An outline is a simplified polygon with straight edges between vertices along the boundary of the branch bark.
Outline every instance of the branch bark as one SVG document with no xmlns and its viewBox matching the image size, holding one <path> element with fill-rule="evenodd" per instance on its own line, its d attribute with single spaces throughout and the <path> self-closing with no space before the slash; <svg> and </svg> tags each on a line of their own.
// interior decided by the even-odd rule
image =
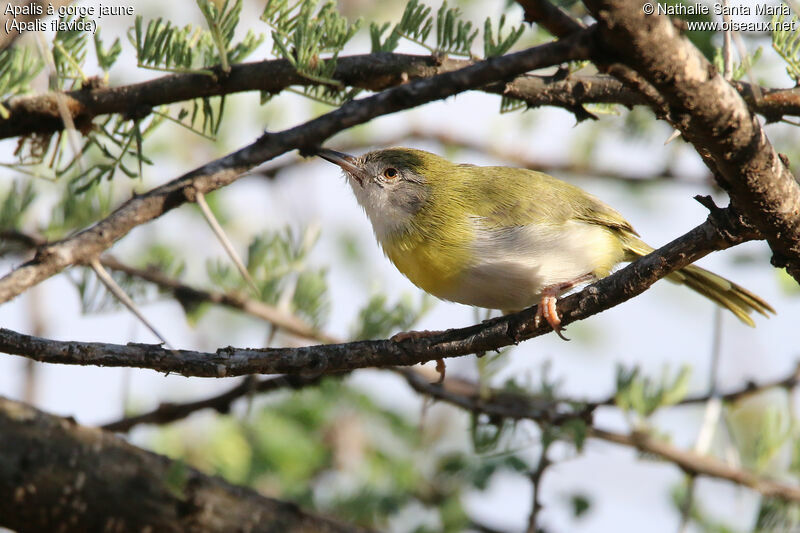
<svg viewBox="0 0 800 533">
<path fill-rule="evenodd" d="M 663 99 L 669 120 L 695 148 L 715 175 L 721 186 L 729 192 L 733 206 L 750 219 L 767 240 L 773 252 L 772 265 L 785 268 L 800 283 L 800 186 L 779 154 L 774 150 L 756 116 L 752 114 L 743 98 L 686 38 L 681 35 L 667 16 L 644 16 L 641 0 L 584 0 L 587 6 L 597 19 L 600 27 L 595 49 L 595 60 L 601 63 L 621 63 L 634 69 Z"/>
<path fill-rule="evenodd" d="M 348 532 L 360 529 L 301 511 L 296 505 L 264 497 L 252 490 L 232 485 L 219 478 L 208 476 L 184 464 L 138 448 L 107 432 L 78 425 L 72 420 L 48 415 L 29 406 L 0 397 L 0 434 L 3 440 L 3 452 L 0 456 L 0 525 L 21 532 L 55 531 L 70 532 L 97 531 L 222 532 L 239 531 L 262 532 Z"/>
<path fill-rule="evenodd" d="M 550 328 L 544 324 L 534 325 L 536 306 L 518 313 L 497 318 L 470 327 L 439 332 L 428 332 L 398 339 L 366 341 L 295 348 L 239 349 L 231 347 L 218 349 L 215 353 L 165 349 L 157 345 L 136 344 L 120 345 L 85 342 L 65 342 L 49 340 L 0 329 L 0 350 L 6 353 L 20 355 L 44 362 L 83 365 L 138 367 L 183 374 L 187 376 L 220 377 L 259 373 L 278 373 L 310 377 L 368 367 L 405 366 L 443 358 L 493 350 L 550 332 Z M 565 325 L 603 311 L 639 294 L 662 277 L 708 254 L 757 237 L 728 209 L 716 209 L 704 223 L 672 242 L 575 294 L 558 301 L 558 311 Z"/>
<path fill-rule="evenodd" d="M 206 409 L 212 409 L 220 413 L 228 413 L 235 401 L 250 394 L 271 392 L 276 390 L 297 389 L 318 384 L 323 376 L 309 378 L 298 376 L 280 376 L 252 382 L 249 378 L 224 393 L 200 400 L 182 403 L 163 403 L 153 410 L 149 412 L 123 418 L 103 425 L 102 429 L 117 432 L 126 432 L 138 425 L 145 424 L 165 424 L 186 418 L 195 412 Z"/>
<path fill-rule="evenodd" d="M 768 497 L 773 497 L 800 503 L 800 488 L 761 477 L 749 471 L 731 467 L 716 458 L 684 450 L 640 432 L 635 432 L 628 435 L 604 430 L 589 425 L 586 436 L 633 448 L 658 457 L 672 463 L 691 475 L 702 475 L 726 480 L 752 489 Z M 557 420 L 546 418 L 550 411 L 532 408 L 526 412 L 524 406 L 532 401 L 530 397 L 513 392 L 495 391 L 488 395 L 481 394 L 478 385 L 462 382 L 459 392 L 451 388 L 417 379 L 411 374 L 407 379 L 414 390 L 431 397 L 457 406 L 475 413 L 483 413 L 495 418 L 528 419 L 544 424 L 557 425 L 571 419 L 582 418 L 591 424 L 592 407 L 588 405 L 582 417 L 580 412 Z M 552 409 L 556 404 L 551 400 Z"/>
<path fill-rule="evenodd" d="M 183 73 L 164 76 L 140 83 L 116 87 L 102 87 L 88 86 L 83 89 L 65 92 L 60 95 L 77 129 L 87 132 L 94 117 L 117 113 L 132 119 L 140 119 L 150 114 L 155 107 L 205 97 L 219 96 L 248 91 L 280 92 L 291 86 L 306 86 L 320 83 L 299 75 L 284 59 L 233 65 L 229 74 L 214 69 L 214 75 Z M 613 77 L 604 75 L 560 77 L 523 75 L 507 82 L 493 83 L 474 89 L 493 94 L 505 95 L 525 101 L 530 107 L 555 106 L 574 112 L 580 106 L 591 103 L 613 103 L 627 106 L 646 105 L 647 101 L 637 92 L 626 87 Z M 348 86 L 377 91 L 400 85 L 410 80 L 425 79 L 472 65 L 473 61 L 461 59 L 386 53 L 377 53 L 340 57 L 333 78 Z M 55 92 L 16 96 L 2 103 L 9 112 L 8 118 L 0 118 L 0 139 L 33 134 L 48 134 L 63 130 L 63 118 L 59 112 Z M 737 82 L 736 87 L 754 111 L 774 121 L 784 116 L 800 116 L 800 89 L 756 88 L 744 82 Z"/>
<path fill-rule="evenodd" d="M 17 268 L 0 280 L 0 303 L 10 300 L 34 285 L 74 264 L 85 263 L 93 259 L 136 226 L 150 221 L 194 198 L 197 192 L 208 193 L 233 182 L 243 173 L 261 163 L 293 149 L 307 149 L 318 145 L 337 132 L 366 122 L 376 117 L 444 98 L 489 83 L 508 79 L 528 71 L 588 56 L 587 44 L 590 30 L 572 37 L 519 52 L 479 62 L 466 68 L 405 84 L 360 100 L 348 102 L 338 109 L 311 121 L 276 134 L 266 134 L 250 145 L 219 159 L 202 166 L 143 195 L 133 197 L 103 220 L 71 237 L 40 249 L 35 258 Z"/>
</svg>

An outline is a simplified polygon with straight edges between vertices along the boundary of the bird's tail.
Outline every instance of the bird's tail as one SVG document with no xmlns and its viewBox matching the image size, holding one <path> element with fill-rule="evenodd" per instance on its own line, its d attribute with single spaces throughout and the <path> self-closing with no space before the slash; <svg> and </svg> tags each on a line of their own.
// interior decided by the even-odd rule
<svg viewBox="0 0 800 533">
<path fill-rule="evenodd" d="M 753 310 L 768 317 L 768 313 L 775 313 L 774 309 L 763 299 L 743 287 L 714 273 L 694 265 L 689 265 L 668 275 L 666 279 L 676 283 L 685 285 L 735 314 L 740 320 L 751 327 L 756 326 L 750 314 Z M 627 235 L 625 241 L 627 260 L 633 260 L 648 254 L 655 249 L 632 235 Z"/>
</svg>

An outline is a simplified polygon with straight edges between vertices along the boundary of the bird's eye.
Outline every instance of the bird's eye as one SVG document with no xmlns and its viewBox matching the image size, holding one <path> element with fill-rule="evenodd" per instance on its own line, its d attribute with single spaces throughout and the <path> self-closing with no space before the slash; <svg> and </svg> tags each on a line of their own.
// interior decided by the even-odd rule
<svg viewBox="0 0 800 533">
<path fill-rule="evenodd" d="M 390 167 L 384 170 L 383 174 L 385 178 L 390 179 L 390 180 L 395 178 L 398 176 L 398 172 L 396 168 Z"/>
</svg>

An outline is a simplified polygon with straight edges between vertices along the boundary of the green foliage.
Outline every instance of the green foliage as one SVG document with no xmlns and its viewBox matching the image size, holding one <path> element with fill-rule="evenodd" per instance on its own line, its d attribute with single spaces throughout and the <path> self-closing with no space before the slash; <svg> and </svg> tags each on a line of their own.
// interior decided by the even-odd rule
<svg viewBox="0 0 800 533">
<path fill-rule="evenodd" d="M 617 391 L 615 395 L 615 402 L 618 407 L 626 411 L 634 411 L 643 418 L 647 418 L 659 408 L 676 404 L 684 398 L 688 389 L 691 368 L 683 365 L 680 370 L 674 377 L 670 377 L 667 368 L 663 372 L 660 380 L 656 382 L 647 377 L 641 376 L 639 368 L 627 369 L 620 366 L 617 370 Z"/>
<path fill-rule="evenodd" d="M 782 14 L 773 17 L 773 21 L 775 29 L 772 35 L 772 47 L 786 63 L 786 69 L 787 73 L 796 83 L 800 82 L 800 31 L 783 30 L 783 24 L 790 21 L 785 21 L 786 16 Z M 796 27 L 800 22 L 800 18 L 793 14 L 790 20 Z"/>
<path fill-rule="evenodd" d="M 401 20 L 395 27 L 393 32 L 428 49 L 433 53 L 471 56 L 472 45 L 478 33 L 478 29 L 472 30 L 472 23 L 461 19 L 461 11 L 457 8 L 448 8 L 446 0 L 437 12 L 435 21 L 432 15 L 432 9 L 416 0 L 409 0 Z M 436 44 L 434 48 L 426 43 L 435 25 L 436 31 Z"/>
<path fill-rule="evenodd" d="M 519 39 L 524 31 L 524 25 L 522 24 L 516 28 L 512 27 L 508 35 L 502 38 L 502 33 L 506 18 L 503 14 L 499 21 L 497 32 L 497 40 L 495 43 L 494 34 L 492 27 L 491 20 L 488 16 L 484 25 L 484 57 L 487 58 L 505 54 Z"/>
<path fill-rule="evenodd" d="M 0 190 L 0 230 L 6 230 L 19 229 L 22 224 L 23 218 L 34 199 L 36 195 L 31 182 L 29 181 L 24 185 L 19 182 L 15 182 L 4 192 Z"/>
<path fill-rule="evenodd" d="M 433 299 L 426 294 L 421 295 L 419 302 L 415 304 L 410 295 L 406 294 L 396 303 L 390 305 L 385 294 L 373 294 L 363 308 L 359 311 L 357 321 L 351 336 L 354 340 L 384 338 L 397 331 L 405 331 L 411 328 L 433 305 Z"/>
<path fill-rule="evenodd" d="M 29 173 L 53 180 L 68 175 L 71 193 L 82 194 L 104 180 L 111 180 L 119 170 L 130 178 L 141 177 L 143 164 L 152 165 L 152 161 L 143 154 L 142 147 L 143 140 L 153 132 L 164 119 L 158 114 L 139 121 L 132 121 L 118 115 L 108 115 L 96 122 L 93 129 L 84 136 L 85 141 L 77 154 L 72 154 L 69 160 L 64 161 L 72 152 L 66 135 L 62 133 L 53 135 L 25 137 L 21 140 L 15 153 L 20 161 L 15 168 L 21 171 L 23 166 L 33 166 L 44 165 L 44 168 Z M 45 166 L 49 170 L 43 172 Z"/>
<path fill-rule="evenodd" d="M 204 424 L 205 435 L 174 428 L 160 431 L 155 444 L 156 449 L 200 469 L 223 476 L 236 483 L 244 483 L 278 498 L 290 500 L 305 508 L 337 516 L 348 522 L 383 530 L 393 518 L 411 506 L 422 507 L 438 516 L 436 531 L 461 532 L 470 526 L 461 501 L 466 492 L 487 489 L 494 475 L 501 472 L 526 473 L 530 466 L 516 454 L 506 453 L 481 458 L 452 447 L 423 446 L 418 424 L 380 405 L 342 380 L 327 378 L 318 385 L 275 398 L 240 422 L 231 417 L 217 417 L 212 424 Z M 405 530 L 423 531 L 428 522 L 405 524 Z"/>
<path fill-rule="evenodd" d="M 759 472 L 773 472 L 777 469 L 783 471 L 790 460 L 788 446 L 792 437 L 792 419 L 784 392 L 778 389 L 753 396 L 744 398 L 730 406 L 726 412 L 726 420 L 735 444 L 744 465 Z"/>
<path fill-rule="evenodd" d="M 167 471 L 164 479 L 164 483 L 171 494 L 181 500 L 185 500 L 187 496 L 186 493 L 186 486 L 188 482 L 188 467 L 182 460 L 176 460 L 171 463 Z"/>
<path fill-rule="evenodd" d="M 87 54 L 88 32 L 78 29 L 58 31 L 55 36 L 52 47 L 52 54 L 57 75 L 60 80 L 83 80 L 87 78 L 82 69 Z M 67 27 L 79 27 L 76 23 L 80 20 L 89 22 L 84 18 L 80 19 L 72 15 L 67 15 L 59 19 Z"/>
<path fill-rule="evenodd" d="M 214 44 L 213 39 L 209 32 L 189 25 L 180 28 L 165 20 L 160 17 L 149 21 L 146 28 L 143 27 L 143 20 L 142 16 L 136 16 L 132 35 L 129 31 L 129 39 L 135 46 L 139 67 L 172 72 L 185 72 L 190 71 L 211 74 L 209 70 L 204 70 L 198 67 L 206 66 L 205 59 L 214 54 Z"/>
<path fill-rule="evenodd" d="M 339 86 L 321 85 L 311 85 L 302 87 L 299 91 L 292 88 L 287 89 L 288 91 L 300 94 L 314 101 L 334 107 L 338 107 L 351 100 L 356 96 L 363 91 L 358 88 L 352 88 L 348 90 L 342 90 Z"/>
<path fill-rule="evenodd" d="M 487 489 L 493 475 L 499 471 L 507 471 L 525 474 L 530 470 L 530 465 L 519 456 L 512 454 L 500 454 L 482 457 L 478 457 L 461 453 L 449 453 L 440 458 L 438 468 L 451 479 L 447 480 L 455 487 L 459 484 L 466 482 L 480 490 Z"/>
<path fill-rule="evenodd" d="M 587 422 L 579 418 L 572 418 L 557 426 L 553 426 L 556 438 L 572 442 L 577 451 L 581 452 L 588 436 L 589 428 Z"/>
<path fill-rule="evenodd" d="M 68 277 L 78 291 L 81 307 L 81 313 L 86 314 L 100 314 L 125 308 L 124 305 L 106 287 L 91 268 L 86 267 L 69 273 Z M 150 285 L 138 278 L 131 277 L 121 272 L 113 271 L 109 273 L 119 287 L 136 303 L 147 303 L 154 298 L 155 292 Z"/>
<path fill-rule="evenodd" d="M 501 440 L 513 426 L 512 422 L 504 418 L 495 418 L 479 413 L 473 413 L 471 417 L 470 433 L 471 441 L 474 451 L 479 454 L 483 454 L 496 451 L 502 441 Z"/>
<path fill-rule="evenodd" d="M 697 498 L 692 497 L 692 503 L 689 512 L 689 518 L 698 526 L 699 530 L 705 533 L 739 533 L 739 530 L 733 528 L 709 516 L 708 512 L 702 507 Z M 686 500 L 690 495 L 686 482 L 675 487 L 672 491 L 671 496 L 672 503 L 674 507 L 678 512 L 683 513 L 686 505 Z"/>
<path fill-rule="evenodd" d="M 800 526 L 800 505 L 795 502 L 785 501 L 775 498 L 763 498 L 759 510 L 756 523 L 754 530 L 758 532 L 797 531 Z"/>
<path fill-rule="evenodd" d="M 575 493 L 569 496 L 570 507 L 574 518 L 583 518 L 591 508 L 592 503 L 591 499 L 588 495 L 581 493 Z"/>
<path fill-rule="evenodd" d="M 318 1 L 314 0 L 301 0 L 291 6 L 288 0 L 268 0 L 261 18 L 273 28 L 273 52 L 290 62 L 299 74 L 312 80 L 335 85 L 340 83 L 333 79 L 338 54 L 359 28 L 361 18 L 351 24 L 337 12 L 335 2 L 327 0 L 317 12 Z M 324 53 L 333 53 L 332 57 L 326 60 L 320 56 Z"/>
<path fill-rule="evenodd" d="M 259 299 L 272 305 L 288 305 L 287 311 L 300 315 L 317 327 L 325 321 L 330 308 L 327 289 L 327 270 L 323 268 L 310 268 L 307 264 L 307 257 L 316 241 L 317 233 L 309 230 L 302 234 L 298 234 L 288 227 L 282 231 L 265 233 L 254 238 L 248 249 L 246 266 L 259 291 Z M 245 282 L 227 259 L 220 259 L 207 263 L 207 273 L 212 283 L 227 290 L 247 291 Z"/>
<path fill-rule="evenodd" d="M 115 39 L 115 40 L 109 49 L 104 48 L 102 40 L 100 36 L 102 30 L 98 29 L 93 37 L 98 64 L 103 71 L 107 72 L 112 67 L 122 50 L 119 38 Z"/>
<path fill-rule="evenodd" d="M 391 23 L 387 22 L 380 26 L 374 22 L 370 22 L 371 53 L 384 52 L 392 52 L 398 46 L 401 35 L 397 32 L 391 30 L 385 40 L 383 40 L 383 35 L 391 27 Z"/>
<path fill-rule="evenodd" d="M 527 109 L 528 105 L 525 101 L 504 95 L 501 98 L 500 109 L 500 113 L 503 114 L 514 112 L 520 110 Z"/>
<path fill-rule="evenodd" d="M 219 63 L 224 71 L 229 71 L 230 64 L 240 62 L 252 52 L 264 39 L 263 35 L 256 36 L 251 30 L 248 31 L 243 41 L 231 47 L 236 27 L 239 23 L 242 6 L 242 0 L 235 0 L 231 6 L 230 0 L 225 0 L 221 7 L 215 2 L 211 0 L 195 0 L 208 25 L 209 30 L 216 47 L 216 56 L 209 56 L 211 63 Z"/>
<path fill-rule="evenodd" d="M 472 23 L 468 21 L 460 20 L 461 12 L 459 8 L 448 8 L 445 0 L 437 13 L 436 34 L 437 52 L 468 56 L 471 56 L 471 52 L 472 44 L 478 33 L 478 29 L 472 30 Z"/>
<path fill-rule="evenodd" d="M 763 47 L 758 47 L 752 55 L 748 53 L 740 62 L 732 64 L 732 80 L 739 80 L 747 74 L 761 57 L 763 51 Z M 724 72 L 724 62 L 723 51 L 719 48 L 715 48 L 713 63 L 715 67 L 720 73 Z"/>
<path fill-rule="evenodd" d="M 209 31 L 187 25 L 181 28 L 161 18 L 152 19 L 144 29 L 142 16 L 137 16 L 132 35 L 129 31 L 129 38 L 136 48 L 139 67 L 176 72 L 195 72 L 211 74 L 207 67 L 219 64 L 224 71 L 228 71 L 232 63 L 241 62 L 254 51 L 263 40 L 264 36 L 255 34 L 250 29 L 242 41 L 234 43 L 235 30 L 240 20 L 242 0 L 225 0 L 222 6 L 211 0 L 195 0 L 208 25 Z"/>
<path fill-rule="evenodd" d="M 425 44 L 433 28 L 434 21 L 431 15 L 432 8 L 423 4 L 420 4 L 418 0 L 409 0 L 400 22 L 394 28 L 393 33 L 425 47 L 432 52 L 436 49 Z"/>
<path fill-rule="evenodd" d="M 304 270 L 298 274 L 297 280 L 292 302 L 293 306 L 297 313 L 309 320 L 315 326 L 321 326 L 326 319 L 330 311 L 330 302 L 328 298 L 327 271 L 326 268 L 311 270 Z"/>
<path fill-rule="evenodd" d="M 87 189 L 84 194 L 79 195 L 66 192 L 62 194 L 59 202 L 53 210 L 48 226 L 44 232 L 45 236 L 51 240 L 61 238 L 72 231 L 86 227 L 96 222 L 110 213 L 113 198 L 110 187 L 99 184 L 95 184 Z"/>
<path fill-rule="evenodd" d="M 24 93 L 30 90 L 30 83 L 38 74 L 44 65 L 41 59 L 28 48 L 23 46 L 16 46 L 0 53 L 0 102 L 14 95 Z M 8 118 L 8 110 L 0 103 L 0 118 Z"/>
<path fill-rule="evenodd" d="M 145 132 L 141 131 L 140 122 L 130 121 L 115 115 L 109 115 L 101 122 L 97 123 L 94 131 L 88 135 L 81 154 L 73 159 L 66 167 L 57 171 L 58 176 L 78 167 L 77 173 L 70 179 L 71 186 L 77 194 L 83 193 L 103 180 L 112 180 L 118 170 L 130 178 L 139 178 L 143 164 L 152 165 L 152 161 L 143 155 L 141 148 L 141 140 L 160 123 L 161 118 L 157 116 L 147 119 L 148 126 Z M 88 156 L 94 161 L 82 170 L 78 168 L 83 156 Z"/>
</svg>

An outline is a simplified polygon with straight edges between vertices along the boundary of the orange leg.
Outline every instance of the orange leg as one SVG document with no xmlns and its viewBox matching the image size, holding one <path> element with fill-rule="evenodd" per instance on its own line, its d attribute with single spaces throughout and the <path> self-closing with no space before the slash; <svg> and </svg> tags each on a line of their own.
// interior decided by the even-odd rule
<svg viewBox="0 0 800 533">
<path fill-rule="evenodd" d="M 561 321 L 556 307 L 557 299 L 560 295 L 583 283 L 596 280 L 595 275 L 590 273 L 578 277 L 569 281 L 549 286 L 544 288 L 541 293 L 541 299 L 537 309 L 534 321 L 535 326 L 538 327 L 543 317 L 559 337 L 565 340 L 569 340 L 562 333 Z"/>
</svg>

